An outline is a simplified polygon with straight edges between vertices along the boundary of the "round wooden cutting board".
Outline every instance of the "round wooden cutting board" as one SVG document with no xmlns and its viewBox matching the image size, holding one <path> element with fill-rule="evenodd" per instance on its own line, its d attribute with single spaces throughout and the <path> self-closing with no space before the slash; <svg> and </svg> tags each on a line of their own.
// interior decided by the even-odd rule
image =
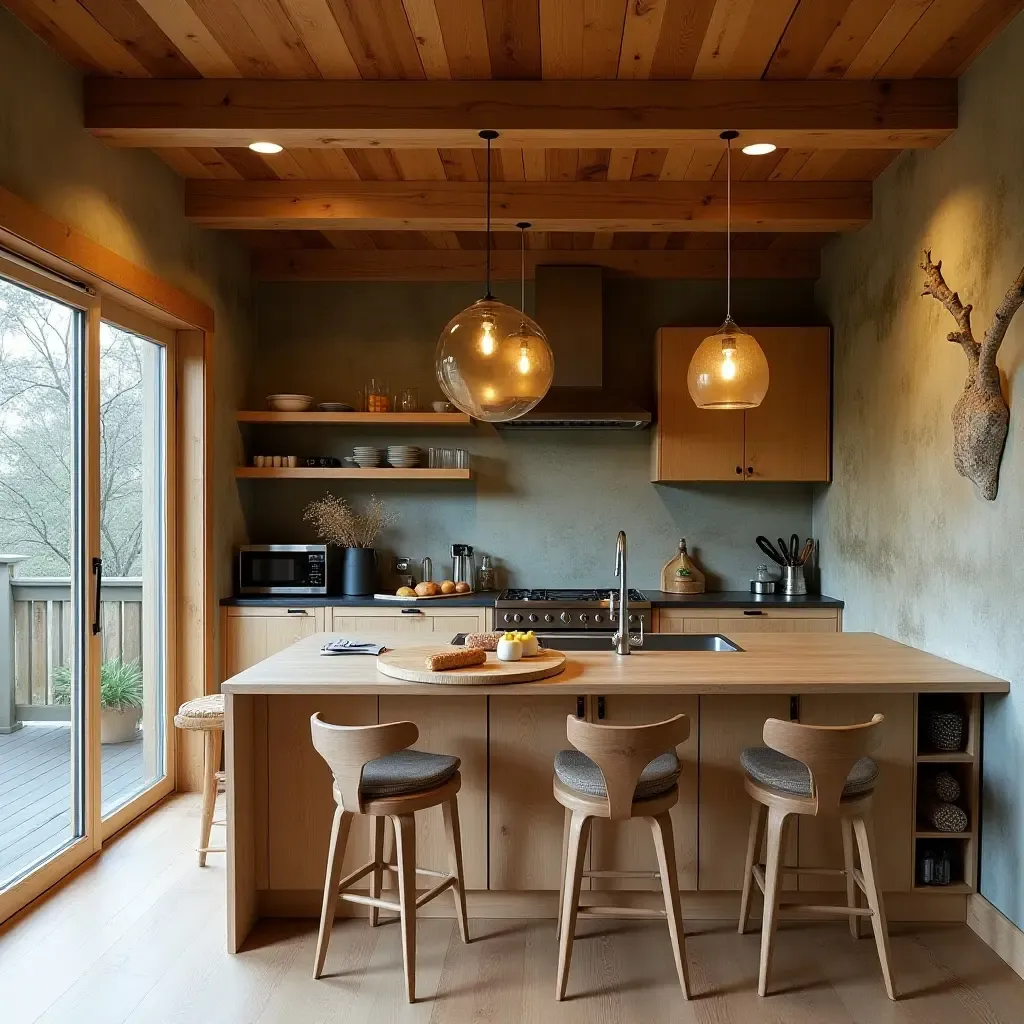
<svg viewBox="0 0 1024 1024">
<path fill-rule="evenodd" d="M 399 651 L 388 651 L 377 657 L 377 667 L 380 672 L 390 677 L 412 682 L 465 686 L 510 684 L 540 680 L 561 673 L 565 664 L 565 655 L 560 651 L 544 650 L 536 656 L 515 662 L 500 662 L 493 652 L 487 652 L 487 663 L 461 668 L 433 671 L 425 667 L 428 656 L 456 649 L 438 645 L 404 648 Z"/>
</svg>

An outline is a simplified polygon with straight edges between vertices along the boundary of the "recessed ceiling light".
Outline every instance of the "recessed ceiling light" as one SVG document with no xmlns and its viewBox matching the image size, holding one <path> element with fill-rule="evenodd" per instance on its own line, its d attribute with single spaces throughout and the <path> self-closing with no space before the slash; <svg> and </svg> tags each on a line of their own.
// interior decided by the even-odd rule
<svg viewBox="0 0 1024 1024">
<path fill-rule="evenodd" d="M 262 154 L 274 155 L 281 152 L 283 147 L 277 143 L 266 141 L 258 141 L 250 143 L 248 148 L 253 151 Z"/>
<path fill-rule="evenodd" d="M 742 147 L 742 152 L 747 155 L 753 156 L 766 155 L 775 151 L 777 147 L 771 143 L 753 143 Z"/>
</svg>

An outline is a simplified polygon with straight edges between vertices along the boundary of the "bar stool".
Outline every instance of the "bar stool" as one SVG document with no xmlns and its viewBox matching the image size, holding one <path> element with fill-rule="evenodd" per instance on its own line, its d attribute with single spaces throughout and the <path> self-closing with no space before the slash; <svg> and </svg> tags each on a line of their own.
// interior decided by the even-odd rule
<svg viewBox="0 0 1024 1024">
<path fill-rule="evenodd" d="M 563 843 L 563 874 L 558 917 L 559 955 L 555 998 L 561 1002 L 565 996 L 577 917 L 665 917 L 683 997 L 689 999 L 689 985 L 670 810 L 679 800 L 677 781 L 682 768 L 674 747 L 688 739 L 690 723 L 684 714 L 663 722 L 644 726 L 617 726 L 585 722 L 572 715 L 567 717 L 567 738 L 575 749 L 561 751 L 554 760 L 554 797 L 566 809 Z M 595 817 L 619 821 L 644 816 L 652 828 L 665 904 L 665 911 L 594 906 L 578 909 L 581 880 L 597 873 L 582 869 L 592 822 Z M 651 877 L 650 871 L 600 871 L 600 877 Z"/>
<path fill-rule="evenodd" d="M 890 971 L 888 934 L 882 895 L 877 878 L 877 863 L 871 813 L 873 796 L 879 766 L 868 754 L 879 748 L 883 715 L 875 715 L 869 723 L 836 727 L 816 726 L 772 719 L 766 721 L 762 735 L 766 746 L 744 749 L 740 759 L 746 773 L 745 788 L 753 799 L 738 931 L 744 934 L 749 918 L 752 881 L 756 881 L 764 896 L 758 995 L 766 995 L 780 900 L 780 876 L 786 872 L 845 876 L 847 905 L 810 907 L 804 909 L 849 916 L 852 937 L 860 938 L 859 918 L 870 917 L 888 998 L 897 999 Z M 793 815 L 823 815 L 838 818 L 842 833 L 844 869 L 787 868 L 782 863 L 787 830 Z M 760 848 L 767 824 L 766 867 L 759 863 Z M 864 893 L 869 908 L 858 907 L 858 889 Z M 854 864 L 854 836 L 859 853 L 860 869 Z"/>
<path fill-rule="evenodd" d="M 338 899 L 368 906 L 371 927 L 378 924 L 378 910 L 384 909 L 400 913 L 406 989 L 409 1004 L 415 1002 L 416 910 L 450 888 L 453 892 L 462 942 L 469 942 L 457 797 L 461 784 L 459 758 L 408 749 L 418 738 L 418 728 L 411 722 L 352 727 L 327 724 L 315 713 L 311 718 L 312 743 L 330 767 L 334 777 L 333 794 L 336 805 L 329 848 L 323 901 L 313 976 L 318 979 L 322 974 Z M 414 812 L 441 805 L 449 850 L 449 873 L 417 868 Z M 339 878 L 353 814 L 372 815 L 375 819 L 371 837 L 371 860 L 344 878 Z M 393 821 L 398 864 L 387 863 L 383 856 L 385 815 Z M 395 903 L 379 898 L 383 871 L 398 875 L 399 901 Z M 417 898 L 416 874 L 442 879 L 435 886 Z M 369 895 L 345 891 L 367 875 L 371 875 Z"/>
<path fill-rule="evenodd" d="M 187 701 L 181 705 L 174 719 L 175 726 L 182 729 L 204 732 L 204 778 L 198 855 L 200 867 L 206 866 L 207 853 L 224 853 L 226 848 L 209 846 L 212 824 L 225 825 L 223 821 L 214 822 L 213 817 L 217 794 L 224 791 L 225 773 L 219 770 L 220 766 L 224 731 L 225 706 L 223 694 L 210 694 Z"/>
</svg>

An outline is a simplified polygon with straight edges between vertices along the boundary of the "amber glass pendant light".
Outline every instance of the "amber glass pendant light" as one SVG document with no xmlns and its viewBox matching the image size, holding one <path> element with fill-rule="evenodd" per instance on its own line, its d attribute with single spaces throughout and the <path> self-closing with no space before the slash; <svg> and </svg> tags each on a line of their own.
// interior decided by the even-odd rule
<svg viewBox="0 0 1024 1024">
<path fill-rule="evenodd" d="M 688 390 L 695 404 L 702 409 L 737 410 L 757 407 L 765 397 L 769 384 L 769 367 L 764 353 L 754 337 L 741 329 L 731 317 L 731 143 L 739 134 L 735 131 L 727 131 L 720 134 L 727 146 L 727 316 L 717 332 L 704 339 L 691 358 L 687 376 Z"/>
<path fill-rule="evenodd" d="M 456 407 L 474 418 L 490 422 L 501 422 L 516 419 L 531 410 L 546 394 L 552 382 L 554 366 L 553 354 L 544 332 L 526 313 L 495 299 L 490 290 L 491 258 L 491 141 L 499 134 L 494 131 L 482 131 L 479 136 L 487 142 L 486 234 L 486 295 L 453 318 L 442 331 L 435 353 L 435 369 L 442 391 Z"/>
</svg>

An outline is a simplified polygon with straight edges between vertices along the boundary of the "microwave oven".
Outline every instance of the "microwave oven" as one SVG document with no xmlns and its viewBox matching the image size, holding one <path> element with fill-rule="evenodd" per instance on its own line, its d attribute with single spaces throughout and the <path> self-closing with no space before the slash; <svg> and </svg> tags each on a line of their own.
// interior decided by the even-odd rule
<svg viewBox="0 0 1024 1024">
<path fill-rule="evenodd" d="M 244 546 L 239 549 L 237 563 L 237 595 L 325 595 L 337 593 L 340 589 L 340 561 L 341 549 L 323 545 L 278 544 Z"/>
</svg>

